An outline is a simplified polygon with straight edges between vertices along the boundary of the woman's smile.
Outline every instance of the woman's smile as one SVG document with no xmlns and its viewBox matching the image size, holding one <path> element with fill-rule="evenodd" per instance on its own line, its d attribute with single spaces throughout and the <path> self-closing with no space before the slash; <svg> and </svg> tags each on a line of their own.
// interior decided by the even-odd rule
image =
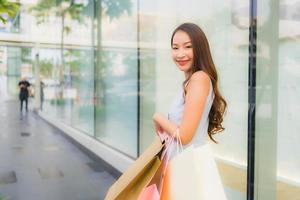
<svg viewBox="0 0 300 200">
<path fill-rule="evenodd" d="M 181 66 L 183 66 L 187 64 L 187 63 L 191 61 L 189 60 L 177 60 L 176 62 Z"/>
</svg>

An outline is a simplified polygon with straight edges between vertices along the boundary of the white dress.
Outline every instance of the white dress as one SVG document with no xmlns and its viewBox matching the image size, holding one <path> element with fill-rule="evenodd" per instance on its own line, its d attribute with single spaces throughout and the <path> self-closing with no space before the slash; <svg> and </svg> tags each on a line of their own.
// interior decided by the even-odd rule
<svg viewBox="0 0 300 200">
<path fill-rule="evenodd" d="M 205 144 L 209 141 L 208 131 L 209 119 L 209 114 L 214 98 L 214 94 L 212 84 L 210 79 L 210 87 L 208 97 L 207 97 L 204 109 L 198 127 L 194 136 L 189 144 L 182 146 L 185 148 L 191 145 L 195 146 L 193 147 L 198 147 Z M 178 95 L 174 100 L 174 101 L 171 106 L 168 115 L 168 119 L 178 125 L 180 125 L 182 120 L 184 108 L 184 92 L 182 88 L 180 92 Z"/>
</svg>

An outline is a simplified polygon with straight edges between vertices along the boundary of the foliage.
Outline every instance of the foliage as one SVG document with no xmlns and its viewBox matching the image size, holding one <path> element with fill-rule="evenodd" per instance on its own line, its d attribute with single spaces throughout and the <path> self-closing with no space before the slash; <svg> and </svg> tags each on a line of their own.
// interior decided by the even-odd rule
<svg viewBox="0 0 300 200">
<path fill-rule="evenodd" d="M 102 4 L 104 15 L 108 16 L 110 19 L 111 20 L 119 18 L 119 17 L 125 13 L 126 13 L 129 15 L 131 14 L 132 2 L 129 0 L 102 0 Z"/>
<path fill-rule="evenodd" d="M 6 0 L 0 0 L 0 21 L 2 21 L 2 23 L 6 23 L 8 21 L 2 16 L 7 15 L 12 18 L 16 17 L 17 14 L 19 10 L 20 6 L 20 4 L 15 2 L 9 2 Z"/>
<path fill-rule="evenodd" d="M 27 63 L 31 64 L 32 63 L 31 52 L 31 48 L 21 48 L 21 57 L 22 63 Z"/>
<path fill-rule="evenodd" d="M 41 24 L 47 22 L 51 15 L 61 17 L 67 16 L 76 21 L 84 25 L 84 18 L 87 17 L 92 18 L 94 17 L 93 13 L 88 11 L 93 6 L 93 1 L 87 0 L 87 4 L 79 3 L 75 3 L 75 0 L 39 0 L 39 2 L 33 7 L 28 10 L 33 12 L 37 19 L 37 24 Z M 109 17 L 110 20 L 117 19 L 122 15 L 126 13 L 131 15 L 132 2 L 129 0 L 97 0 L 100 1 L 103 8 L 103 14 Z M 65 32 L 68 33 L 72 30 L 67 26 L 63 28 Z"/>
<path fill-rule="evenodd" d="M 66 68 L 68 66 L 72 76 L 76 76 L 80 69 L 81 66 L 86 66 L 90 62 L 94 62 L 90 59 L 88 60 L 89 56 L 79 59 L 74 59 L 75 56 L 72 56 L 70 60 L 65 61 L 64 38 L 64 33 L 68 34 L 72 31 L 70 26 L 67 24 L 65 24 L 65 19 L 70 19 L 76 21 L 81 24 L 85 24 L 85 22 L 89 17 L 93 22 L 96 18 L 98 20 L 97 27 L 97 35 L 98 41 L 101 41 L 101 32 L 102 27 L 101 24 L 101 20 L 102 16 L 107 16 L 111 20 L 117 19 L 124 14 L 130 15 L 131 13 L 132 4 L 131 0 L 86 0 L 86 2 L 82 1 L 70 0 L 39 0 L 37 4 L 29 10 L 33 12 L 36 17 L 37 23 L 41 24 L 49 21 L 51 17 L 56 17 L 61 18 L 61 52 L 61 64 L 59 68 L 59 79 L 62 87 L 64 84 L 64 76 Z M 106 65 L 102 65 L 104 60 L 109 60 L 105 58 L 105 54 L 101 51 L 101 55 L 98 61 L 100 66 L 109 66 L 108 63 L 110 62 L 105 62 Z M 101 49 L 101 44 L 98 42 L 98 48 Z M 96 8 L 96 13 L 94 13 L 94 8 Z M 87 62 L 83 62 L 84 59 Z M 77 55 L 80 57 L 81 55 Z"/>
<path fill-rule="evenodd" d="M 65 50 L 64 57 L 66 58 L 70 58 L 64 63 L 70 67 L 70 73 L 73 74 L 78 74 L 80 70 L 80 66 L 85 64 L 85 59 L 89 57 L 84 57 L 82 54 L 84 54 L 81 51 L 77 50 L 67 49 L 69 50 Z"/>
<path fill-rule="evenodd" d="M 40 70 L 40 74 L 45 77 L 51 77 L 53 66 L 53 61 L 49 59 L 44 59 L 39 61 Z"/>
<path fill-rule="evenodd" d="M 74 104 L 74 100 L 72 99 L 64 99 L 60 98 L 58 99 L 51 99 L 50 102 L 51 105 L 63 106 L 67 104 L 72 105 Z"/>
<path fill-rule="evenodd" d="M 79 22 L 79 23 L 83 23 L 84 22 L 83 17 L 81 14 L 84 8 L 84 4 L 76 4 L 75 5 L 74 0 L 69 1 L 67 0 L 39 0 L 39 1 L 35 6 L 30 8 L 29 11 L 33 13 L 36 17 L 37 23 L 38 25 L 43 23 L 48 22 L 51 16 L 66 17 L 66 16 Z M 70 33 L 71 28 L 67 26 L 64 26 L 63 29 L 67 34 Z"/>
<path fill-rule="evenodd" d="M 6 200 L 1 194 L 0 195 L 0 200 Z"/>
</svg>

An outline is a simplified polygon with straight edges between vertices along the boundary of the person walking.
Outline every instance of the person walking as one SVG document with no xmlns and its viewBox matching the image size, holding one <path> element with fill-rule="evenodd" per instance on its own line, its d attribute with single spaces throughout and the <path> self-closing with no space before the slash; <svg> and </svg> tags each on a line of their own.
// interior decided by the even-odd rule
<svg viewBox="0 0 300 200">
<path fill-rule="evenodd" d="M 25 108 L 27 113 L 28 109 L 28 99 L 30 91 L 30 88 L 31 84 L 27 81 L 26 77 L 23 77 L 19 82 L 18 84 L 19 88 L 19 94 L 20 106 L 20 110 L 22 114 L 23 106 L 23 102 L 25 102 Z"/>
</svg>

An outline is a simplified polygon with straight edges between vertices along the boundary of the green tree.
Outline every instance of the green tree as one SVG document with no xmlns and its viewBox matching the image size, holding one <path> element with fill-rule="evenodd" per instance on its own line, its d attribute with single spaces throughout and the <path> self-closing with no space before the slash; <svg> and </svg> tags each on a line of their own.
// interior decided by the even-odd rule
<svg viewBox="0 0 300 200">
<path fill-rule="evenodd" d="M 21 48 L 21 59 L 22 63 L 25 63 L 32 64 L 31 52 L 32 52 L 31 48 Z"/>
<path fill-rule="evenodd" d="M 40 70 L 40 74 L 43 76 L 49 78 L 47 77 L 51 77 L 53 65 L 53 60 L 51 59 L 44 59 L 39 61 Z"/>
<path fill-rule="evenodd" d="M 7 18 L 6 20 L 5 15 L 6 15 L 12 18 L 16 17 L 17 14 L 19 10 L 20 6 L 20 4 L 15 2 L 9 2 L 6 0 L 0 0 L 0 21 L 2 21 L 2 23 L 6 23 L 7 22 Z"/>
<path fill-rule="evenodd" d="M 47 22 L 49 19 L 49 17 L 54 15 L 61 18 L 61 57 L 62 61 L 59 72 L 61 86 L 63 86 L 64 77 L 63 75 L 65 66 L 64 55 L 64 33 L 68 34 L 72 31 L 71 27 L 65 26 L 65 18 L 68 17 L 81 23 L 84 23 L 84 19 L 88 18 L 92 19 L 92 30 L 95 30 L 95 24 L 97 24 L 97 35 L 96 35 L 98 43 L 97 44 L 98 50 L 96 56 L 98 65 L 102 66 L 103 57 L 104 55 L 99 53 L 103 51 L 101 48 L 102 16 L 108 16 L 111 21 L 118 18 L 122 15 L 126 13 L 131 14 L 132 3 L 131 0 L 85 0 L 87 3 L 74 3 L 80 1 L 70 0 L 39 0 L 39 2 L 29 10 L 33 12 L 37 19 L 37 24 L 41 24 Z M 89 8 L 93 8 L 96 7 L 96 13 L 89 11 Z"/>
<path fill-rule="evenodd" d="M 74 0 L 40 0 L 37 4 L 37 5 L 29 9 L 32 13 L 33 12 L 37 19 L 37 24 L 41 24 L 46 22 L 48 21 L 50 16 L 53 15 L 57 16 L 61 18 L 61 43 L 60 41 L 61 49 L 61 65 L 59 69 L 59 77 L 61 86 L 63 89 L 64 79 L 65 62 L 64 59 L 64 33 L 69 34 L 71 30 L 71 28 L 70 27 L 65 25 L 65 21 L 66 17 L 70 17 L 72 20 L 76 20 L 77 22 L 82 23 L 84 22 L 84 16 L 81 14 L 85 6 L 83 3 L 77 3 L 76 4 Z"/>
</svg>

